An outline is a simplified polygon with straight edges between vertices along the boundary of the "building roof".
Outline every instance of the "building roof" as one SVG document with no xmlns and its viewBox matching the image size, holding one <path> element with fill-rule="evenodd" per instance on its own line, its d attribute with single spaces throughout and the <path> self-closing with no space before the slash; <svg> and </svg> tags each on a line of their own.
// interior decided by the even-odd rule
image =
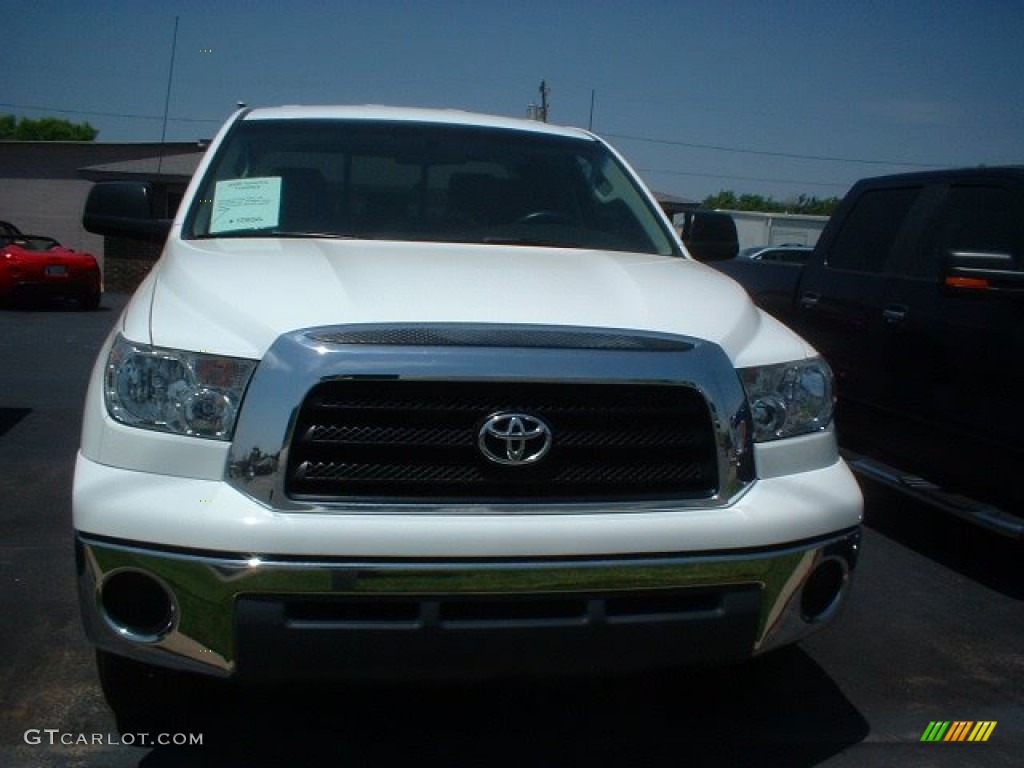
<svg viewBox="0 0 1024 768">
<path fill-rule="evenodd" d="M 668 214 L 670 218 L 677 213 L 696 208 L 701 207 L 701 202 L 665 193 L 651 190 L 657 201 L 664 211 Z"/>
<path fill-rule="evenodd" d="M 200 151 L 186 154 L 155 156 L 84 167 L 79 170 L 81 177 L 95 181 L 115 179 L 125 179 L 144 178 L 150 180 L 178 181 L 187 183 L 193 175 L 205 153 Z"/>
<path fill-rule="evenodd" d="M 0 141 L 0 179 L 83 179 L 82 168 L 158 156 L 161 152 L 166 159 L 172 155 L 195 154 L 201 145 L 196 142 L 169 142 L 162 145 L 158 142 L 128 143 L 36 141 L 32 142 L 12 141 Z"/>
</svg>

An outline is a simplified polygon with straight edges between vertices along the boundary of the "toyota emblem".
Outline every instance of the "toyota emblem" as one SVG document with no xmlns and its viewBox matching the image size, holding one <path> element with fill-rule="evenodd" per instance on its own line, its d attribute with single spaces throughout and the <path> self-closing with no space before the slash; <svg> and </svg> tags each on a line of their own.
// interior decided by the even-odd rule
<svg viewBox="0 0 1024 768">
<path fill-rule="evenodd" d="M 550 427 L 540 418 L 522 413 L 502 412 L 491 416 L 484 422 L 478 434 L 478 447 L 487 459 L 498 464 L 510 466 L 520 466 L 536 463 L 548 453 L 552 443 L 552 433 Z"/>
</svg>

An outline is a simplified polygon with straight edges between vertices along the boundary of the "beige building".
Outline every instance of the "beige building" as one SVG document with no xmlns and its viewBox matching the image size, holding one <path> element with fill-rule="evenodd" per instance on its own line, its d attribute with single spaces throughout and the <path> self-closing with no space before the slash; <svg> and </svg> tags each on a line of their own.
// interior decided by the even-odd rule
<svg viewBox="0 0 1024 768">
<path fill-rule="evenodd" d="M 84 204 L 93 182 L 102 179 L 147 179 L 155 184 L 170 213 L 177 204 L 203 152 L 204 145 L 195 143 L 139 143 L 123 144 L 88 142 L 34 142 L 0 141 L 0 220 L 8 221 L 27 233 L 52 236 L 68 247 L 93 253 L 101 263 L 106 290 L 130 290 L 156 257 L 158 248 L 150 244 L 111 240 L 86 232 L 80 223 Z"/>
</svg>

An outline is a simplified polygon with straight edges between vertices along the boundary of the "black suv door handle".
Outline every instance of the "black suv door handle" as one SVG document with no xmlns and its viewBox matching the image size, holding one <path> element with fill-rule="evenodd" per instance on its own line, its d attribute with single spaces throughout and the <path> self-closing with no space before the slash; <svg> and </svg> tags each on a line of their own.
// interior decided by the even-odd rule
<svg viewBox="0 0 1024 768">
<path fill-rule="evenodd" d="M 895 325 L 904 322 L 908 311 L 908 307 L 904 305 L 890 305 L 883 310 L 882 315 L 887 325 Z"/>
<path fill-rule="evenodd" d="M 800 299 L 800 306 L 804 309 L 815 309 L 819 305 L 820 299 L 820 295 L 813 292 L 805 292 Z"/>
</svg>

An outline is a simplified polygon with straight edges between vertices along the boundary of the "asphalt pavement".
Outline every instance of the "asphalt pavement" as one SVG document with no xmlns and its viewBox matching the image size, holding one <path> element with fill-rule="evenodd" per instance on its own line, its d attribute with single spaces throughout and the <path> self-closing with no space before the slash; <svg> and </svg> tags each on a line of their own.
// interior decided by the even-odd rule
<svg viewBox="0 0 1024 768">
<path fill-rule="evenodd" d="M 202 688 L 174 730 L 164 734 L 120 733 L 101 696 L 89 647 L 80 627 L 75 591 L 70 489 L 85 387 L 96 351 L 127 298 L 108 294 L 97 312 L 79 312 L 69 305 L 0 310 L 0 677 L 0 766 L 139 766 L 143 768 L 198 766 L 583 766 L 1019 766 L 1024 764 L 1024 588 L 1022 547 L 869 486 L 867 526 L 851 599 L 835 623 L 798 646 L 743 665 L 615 677 L 497 680 L 474 684 L 285 686 L 235 689 L 217 685 Z M 922 741 L 932 723 L 995 723 L 984 742 Z"/>
</svg>

